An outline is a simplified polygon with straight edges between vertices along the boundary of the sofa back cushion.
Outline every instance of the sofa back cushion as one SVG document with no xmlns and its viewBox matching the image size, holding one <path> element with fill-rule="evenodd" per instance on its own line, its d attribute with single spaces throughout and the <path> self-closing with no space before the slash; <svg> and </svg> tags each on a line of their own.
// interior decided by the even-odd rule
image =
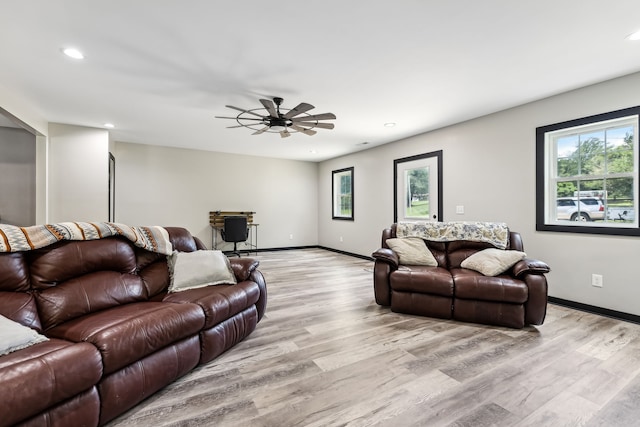
<svg viewBox="0 0 640 427">
<path fill-rule="evenodd" d="M 461 241 L 453 241 L 448 243 L 448 254 L 449 268 L 460 268 L 461 263 L 470 256 L 482 250 L 495 247 L 490 244 L 481 242 Z M 506 250 L 524 251 L 521 237 L 518 232 L 509 232 L 509 239 Z"/>
<path fill-rule="evenodd" d="M 425 243 L 437 261 L 438 262 L 438 266 L 444 268 L 448 268 L 447 259 L 447 242 L 438 242 L 426 241 Z"/>
<path fill-rule="evenodd" d="M 0 291 L 14 291 L 25 292 L 29 290 L 29 271 L 24 252 L 16 252 L 14 253 L 4 253 L 0 254 Z"/>
<path fill-rule="evenodd" d="M 67 241 L 30 252 L 31 284 L 35 292 L 41 321 L 44 330 L 80 316 L 119 305 L 148 299 L 148 292 L 140 276 L 137 275 L 135 249 L 131 242 L 121 237 L 110 237 L 105 239 L 85 241 Z"/>
<path fill-rule="evenodd" d="M 491 244 L 482 242 L 461 241 L 456 241 L 448 242 L 448 252 L 449 268 L 460 268 L 462 262 L 470 256 L 482 250 L 493 247 Z"/>
<path fill-rule="evenodd" d="M 0 314 L 25 326 L 30 327 L 40 332 L 41 330 L 41 325 L 35 300 L 32 294 L 28 292 L 30 290 L 29 269 L 26 256 L 24 252 L 17 252 L 13 253 L 0 253 Z"/>
</svg>

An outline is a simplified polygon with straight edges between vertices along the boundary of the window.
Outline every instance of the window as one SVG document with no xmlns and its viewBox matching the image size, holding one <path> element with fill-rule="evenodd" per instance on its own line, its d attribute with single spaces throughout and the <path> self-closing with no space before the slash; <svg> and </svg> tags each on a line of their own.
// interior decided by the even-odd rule
<svg viewBox="0 0 640 427">
<path fill-rule="evenodd" d="M 394 222 L 403 221 L 442 221 L 442 150 L 430 153 L 417 155 L 394 160 Z"/>
<path fill-rule="evenodd" d="M 332 171 L 332 203 L 333 219 L 354 220 L 353 205 L 353 198 L 354 188 L 353 177 L 354 167 Z"/>
<path fill-rule="evenodd" d="M 619 235 L 640 235 L 637 214 L 638 210 L 639 164 L 638 133 L 640 106 L 613 112 L 537 128 L 536 133 L 537 167 L 537 199 L 536 230 Z"/>
</svg>

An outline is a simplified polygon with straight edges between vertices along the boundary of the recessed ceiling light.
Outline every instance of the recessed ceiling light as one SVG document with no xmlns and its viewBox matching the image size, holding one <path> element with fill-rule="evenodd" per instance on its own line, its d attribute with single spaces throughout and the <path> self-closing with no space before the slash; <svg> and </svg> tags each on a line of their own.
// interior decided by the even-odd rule
<svg viewBox="0 0 640 427">
<path fill-rule="evenodd" d="M 113 128 L 115 127 L 114 124 L 110 123 L 106 123 L 105 122 L 104 127 L 109 128 Z"/>
<path fill-rule="evenodd" d="M 317 154 L 317 150 L 310 150 L 309 153 L 313 154 Z"/>
<path fill-rule="evenodd" d="M 84 59 L 84 55 L 78 49 L 74 48 L 63 48 L 62 51 L 65 55 L 75 59 Z"/>
<path fill-rule="evenodd" d="M 389 123 L 385 123 L 384 126 L 387 127 L 392 127 L 396 126 L 396 123 L 392 122 L 387 122 Z"/>
<path fill-rule="evenodd" d="M 640 40 L 640 30 L 630 34 L 627 38 L 628 40 L 635 41 Z"/>
</svg>

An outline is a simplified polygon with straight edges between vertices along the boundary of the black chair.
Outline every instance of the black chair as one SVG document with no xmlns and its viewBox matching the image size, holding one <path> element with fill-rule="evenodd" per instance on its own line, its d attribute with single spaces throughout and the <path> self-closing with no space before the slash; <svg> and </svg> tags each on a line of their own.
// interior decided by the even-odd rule
<svg viewBox="0 0 640 427">
<path fill-rule="evenodd" d="M 222 239 L 226 242 L 233 242 L 234 244 L 233 250 L 231 253 L 241 257 L 237 249 L 237 243 L 246 241 L 248 238 L 248 225 L 246 216 L 224 216 L 224 227 L 221 231 Z"/>
</svg>

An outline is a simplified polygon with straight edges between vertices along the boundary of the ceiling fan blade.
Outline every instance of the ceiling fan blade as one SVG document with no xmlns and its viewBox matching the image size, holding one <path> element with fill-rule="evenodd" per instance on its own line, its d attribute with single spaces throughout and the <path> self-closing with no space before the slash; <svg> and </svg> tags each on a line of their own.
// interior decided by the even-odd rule
<svg viewBox="0 0 640 427">
<path fill-rule="evenodd" d="M 260 99 L 260 101 L 265 108 L 268 112 L 271 117 L 279 118 L 279 116 L 276 109 L 274 104 L 271 100 L 265 99 Z"/>
<path fill-rule="evenodd" d="M 289 126 L 297 131 L 305 134 L 311 136 L 315 135 L 317 132 L 311 129 L 307 129 L 303 127 L 299 126 L 295 124 L 291 124 L 293 125 Z"/>
<path fill-rule="evenodd" d="M 261 134 L 268 130 L 270 127 L 271 126 L 266 126 L 263 128 L 258 130 L 253 133 L 252 134 L 252 135 L 256 135 Z"/>
<path fill-rule="evenodd" d="M 316 108 L 312 105 L 304 102 L 298 105 L 289 111 L 285 114 L 284 113 L 284 118 L 290 119 L 291 118 L 310 110 L 314 108 Z"/>
<path fill-rule="evenodd" d="M 291 135 L 288 131 L 288 130 L 284 129 L 286 130 L 281 131 L 280 134 L 282 138 L 285 138 L 290 136 Z"/>
<path fill-rule="evenodd" d="M 336 118 L 335 114 L 331 113 L 321 113 L 323 114 L 312 115 L 301 117 L 296 117 L 289 119 L 293 122 L 302 122 L 312 120 L 314 120 L 336 119 Z"/>
<path fill-rule="evenodd" d="M 232 117 L 218 116 L 214 116 L 215 118 L 226 119 L 231 119 L 235 120 L 239 118 L 235 117 Z M 265 119 L 251 118 L 241 118 L 241 120 L 252 120 L 261 121 Z"/>
<path fill-rule="evenodd" d="M 306 122 L 295 122 L 295 124 L 302 126 L 314 127 L 328 129 L 332 129 L 336 126 L 332 123 L 326 123 Z"/>
<path fill-rule="evenodd" d="M 252 111 L 244 109 L 230 105 L 226 105 L 226 107 L 234 109 L 239 111 L 257 116 L 262 118 L 266 117 Z"/>
</svg>

